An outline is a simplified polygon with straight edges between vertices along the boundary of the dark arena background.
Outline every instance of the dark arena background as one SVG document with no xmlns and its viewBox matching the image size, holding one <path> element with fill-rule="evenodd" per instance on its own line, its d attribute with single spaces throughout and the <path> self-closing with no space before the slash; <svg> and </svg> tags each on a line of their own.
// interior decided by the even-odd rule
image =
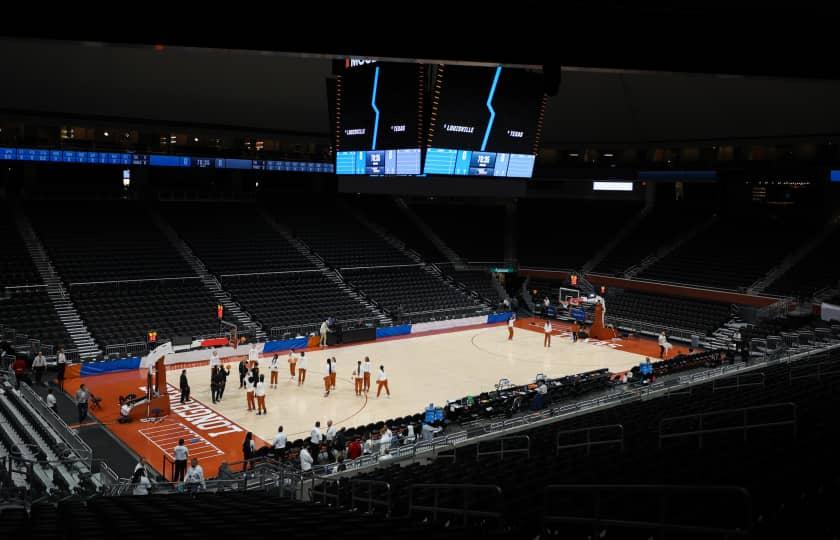
<svg viewBox="0 0 840 540">
<path fill-rule="evenodd" d="M 603 23 L 619 40 L 609 55 L 563 42 L 563 52 L 539 31 L 523 53 L 493 43 L 479 48 L 407 39 L 370 45 L 258 40 L 73 36 L 0 37 L 0 539 L 184 538 L 296 538 L 837 539 L 840 471 L 835 448 L 840 387 L 840 72 L 804 54 L 787 61 L 774 40 L 763 55 L 748 47 L 721 52 L 717 42 L 703 55 L 689 31 L 685 53 L 672 59 L 650 54 L 612 19 Z M 693 11 L 648 13 L 671 43 Z"/>
</svg>

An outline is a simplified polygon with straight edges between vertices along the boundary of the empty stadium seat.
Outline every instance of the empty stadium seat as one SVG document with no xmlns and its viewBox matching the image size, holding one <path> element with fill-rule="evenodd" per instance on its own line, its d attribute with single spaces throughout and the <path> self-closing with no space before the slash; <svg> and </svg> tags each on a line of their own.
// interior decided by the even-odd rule
<svg viewBox="0 0 840 540">
<path fill-rule="evenodd" d="M 156 330 L 158 342 L 162 342 L 177 336 L 193 337 L 215 335 L 219 333 L 219 324 L 216 314 L 217 301 L 198 279 L 186 279 L 98 285 L 82 285 L 71 287 L 71 297 L 92 334 L 101 346 L 146 342 L 148 331 Z"/>
<path fill-rule="evenodd" d="M 183 277 L 194 275 L 187 264 L 153 223 L 146 209 L 140 205 L 127 201 L 100 203 L 74 203 L 70 208 L 66 204 L 40 202 L 27 205 L 27 214 L 55 266 L 65 283 L 110 281 Z"/>
<path fill-rule="evenodd" d="M 400 267 L 345 271 L 344 276 L 349 283 L 390 313 L 401 319 L 407 319 L 417 322 L 445 318 L 452 318 L 487 313 L 487 308 L 463 292 L 447 284 L 436 275 L 419 266 Z"/>
</svg>

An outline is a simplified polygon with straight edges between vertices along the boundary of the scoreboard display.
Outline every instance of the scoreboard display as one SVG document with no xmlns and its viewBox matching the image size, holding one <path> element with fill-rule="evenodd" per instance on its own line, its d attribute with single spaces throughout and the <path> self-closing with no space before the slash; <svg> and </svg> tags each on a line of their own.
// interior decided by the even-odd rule
<svg viewBox="0 0 840 540">
<path fill-rule="evenodd" d="M 332 173 L 335 169 L 331 163 L 294 161 L 284 161 L 212 157 L 202 157 L 179 155 L 142 154 L 123 152 L 105 152 L 70 150 L 0 147 L 0 161 L 27 161 L 40 162 L 134 166 L 231 169 L 250 170 L 262 170 L 280 172 L 319 173 Z"/>
<path fill-rule="evenodd" d="M 422 109 L 424 90 L 424 66 L 410 63 L 388 63 L 369 61 L 359 62 L 348 59 L 337 79 L 335 96 L 336 126 L 336 174 L 387 175 L 416 175 L 421 173 Z"/>
<path fill-rule="evenodd" d="M 531 177 L 539 143 L 541 124 L 546 101 L 542 73 L 518 69 L 439 65 L 436 70 L 430 117 L 424 174 L 511 177 Z"/>
</svg>

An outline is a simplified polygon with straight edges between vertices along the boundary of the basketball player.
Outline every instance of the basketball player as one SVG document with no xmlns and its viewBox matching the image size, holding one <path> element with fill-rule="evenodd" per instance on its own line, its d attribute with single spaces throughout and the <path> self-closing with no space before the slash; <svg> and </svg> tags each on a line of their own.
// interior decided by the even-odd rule
<svg viewBox="0 0 840 540">
<path fill-rule="evenodd" d="M 551 321 L 547 319 L 544 325 L 544 347 L 551 347 L 551 341 L 552 325 Z"/>
<path fill-rule="evenodd" d="M 354 382 L 355 395 L 361 397 L 362 393 L 364 377 L 364 373 L 361 360 L 357 362 L 357 367 L 354 371 L 351 377 Z"/>
<path fill-rule="evenodd" d="M 307 368 L 307 360 L 305 355 L 305 351 L 302 351 L 297 361 L 298 381 L 298 386 L 302 385 L 305 381 L 306 372 Z"/>
<path fill-rule="evenodd" d="M 335 357 L 332 357 L 332 365 L 331 367 L 332 369 L 330 377 L 331 377 L 331 389 L 335 390 L 336 386 L 337 370 L 337 362 Z"/>
<path fill-rule="evenodd" d="M 333 372 L 332 367 L 332 360 L 328 357 L 325 364 L 323 374 L 324 372 L 324 378 L 325 392 L 324 397 L 328 397 L 330 393 L 331 384 Z"/>
<path fill-rule="evenodd" d="M 249 376 L 252 376 L 254 380 L 254 387 L 258 381 L 259 369 L 259 354 L 256 348 L 256 344 L 252 344 L 248 352 L 248 360 Z"/>
<path fill-rule="evenodd" d="M 259 375 L 259 382 L 257 382 L 255 389 L 255 394 L 257 401 L 257 415 L 267 414 L 267 410 L 265 404 L 265 392 L 266 392 L 264 380 L 264 375 Z"/>
<path fill-rule="evenodd" d="M 270 367 L 269 365 L 270 373 L 270 387 L 276 389 L 278 380 L 280 367 L 279 366 L 279 361 L 278 354 L 274 354 L 270 362 Z"/>
<path fill-rule="evenodd" d="M 253 372 L 249 372 L 246 376 L 246 381 L 245 379 L 246 387 L 246 394 L 247 410 L 251 411 L 256 409 L 255 402 L 255 384 L 256 382 L 253 375 Z"/>
<path fill-rule="evenodd" d="M 573 342 L 577 342 L 579 334 L 581 329 L 579 324 L 577 320 L 575 320 L 572 325 L 571 329 Z"/>
<path fill-rule="evenodd" d="M 386 390 L 387 398 L 390 399 L 390 389 L 389 391 L 387 376 L 384 370 L 384 366 L 380 365 L 377 381 L 378 386 L 377 395 L 377 399 L 378 399 L 383 388 Z"/>
<path fill-rule="evenodd" d="M 511 317 L 508 320 L 507 327 L 508 325 L 508 341 L 512 340 L 514 335 L 514 331 L 515 315 L 511 313 Z"/>
<path fill-rule="evenodd" d="M 294 349 L 291 349 L 289 355 L 288 360 L 290 372 L 290 380 L 294 382 L 296 374 L 295 371 L 296 364 L 298 360 L 296 355 Z"/>
<path fill-rule="evenodd" d="M 372 366 L 369 357 L 365 357 L 365 360 L 362 367 L 363 373 L 363 389 L 365 393 L 369 392 L 371 383 L 371 374 Z"/>
</svg>

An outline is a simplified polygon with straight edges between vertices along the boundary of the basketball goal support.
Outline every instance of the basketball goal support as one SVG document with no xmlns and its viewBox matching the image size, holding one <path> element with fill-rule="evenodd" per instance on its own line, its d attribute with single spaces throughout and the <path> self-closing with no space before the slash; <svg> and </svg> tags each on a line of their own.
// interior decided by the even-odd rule
<svg viewBox="0 0 840 540">
<path fill-rule="evenodd" d="M 222 334 L 222 328 L 225 327 L 230 330 L 230 342 L 234 348 L 237 346 L 238 342 L 237 328 L 236 324 L 231 323 L 220 318 L 220 334 Z"/>
</svg>

